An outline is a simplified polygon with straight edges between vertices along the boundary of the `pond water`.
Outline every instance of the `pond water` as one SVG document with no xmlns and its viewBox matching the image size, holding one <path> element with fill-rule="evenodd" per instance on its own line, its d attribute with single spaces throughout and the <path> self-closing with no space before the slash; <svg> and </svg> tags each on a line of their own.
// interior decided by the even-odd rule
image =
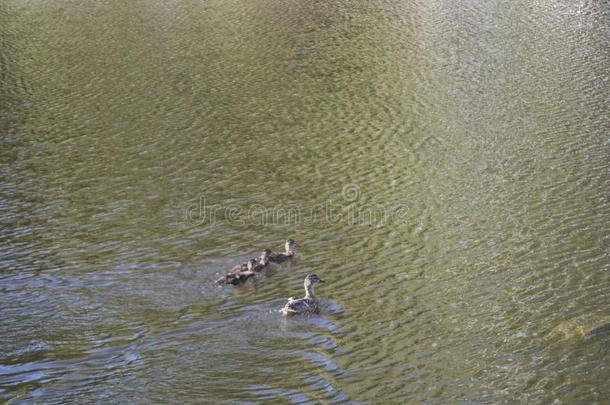
<svg viewBox="0 0 610 405">
<path fill-rule="evenodd" d="M 21 403 L 343 403 L 607 403 L 610 397 L 610 207 L 609 38 L 610 9 L 604 1 L 410 1 L 177 0 L 132 1 L 2 0 L 0 10 L 0 400 Z M 299 241 L 298 260 L 239 288 L 215 286 L 213 281 L 225 271 L 270 247 L 279 251 L 287 237 Z M 316 289 L 323 305 L 320 315 L 284 319 L 278 312 L 288 296 L 300 296 L 304 276 L 314 271 L 327 281 Z"/>
</svg>

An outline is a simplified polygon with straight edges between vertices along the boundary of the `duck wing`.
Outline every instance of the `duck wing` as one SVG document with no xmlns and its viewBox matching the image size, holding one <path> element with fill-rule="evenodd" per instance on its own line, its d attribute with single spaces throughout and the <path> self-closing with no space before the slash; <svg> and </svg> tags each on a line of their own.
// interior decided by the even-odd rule
<svg viewBox="0 0 610 405">
<path fill-rule="evenodd" d="M 216 284 L 231 284 L 236 285 L 241 283 L 253 275 L 255 274 L 247 269 L 247 263 L 243 263 L 234 267 L 224 276 L 216 280 Z M 247 274 L 251 272 L 253 274 Z"/>
<path fill-rule="evenodd" d="M 289 259 L 292 256 L 287 255 L 283 253 L 272 253 L 272 254 L 268 256 L 270 262 L 275 263 L 282 263 Z"/>
<path fill-rule="evenodd" d="M 214 282 L 217 284 L 232 284 L 236 277 L 236 273 L 229 273 L 219 278 Z"/>
<path fill-rule="evenodd" d="M 242 271 L 237 273 L 231 283 L 231 284 L 236 285 L 244 283 L 244 282 L 255 275 L 255 272 L 250 270 L 245 270 L 247 271 Z"/>
<path fill-rule="evenodd" d="M 281 311 L 286 315 L 291 314 L 297 314 L 311 311 L 313 309 L 307 299 L 294 299 L 290 298 Z"/>
</svg>

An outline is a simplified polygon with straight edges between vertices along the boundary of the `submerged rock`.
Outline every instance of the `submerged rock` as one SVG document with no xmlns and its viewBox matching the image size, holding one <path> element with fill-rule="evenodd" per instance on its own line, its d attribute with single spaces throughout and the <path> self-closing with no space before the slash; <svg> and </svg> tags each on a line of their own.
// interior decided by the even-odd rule
<svg viewBox="0 0 610 405">
<path fill-rule="evenodd" d="M 563 340 L 601 335 L 605 333 L 610 333 L 610 317 L 600 317 L 592 319 L 577 319 L 561 322 L 550 331 L 546 336 L 547 339 L 558 339 Z"/>
</svg>

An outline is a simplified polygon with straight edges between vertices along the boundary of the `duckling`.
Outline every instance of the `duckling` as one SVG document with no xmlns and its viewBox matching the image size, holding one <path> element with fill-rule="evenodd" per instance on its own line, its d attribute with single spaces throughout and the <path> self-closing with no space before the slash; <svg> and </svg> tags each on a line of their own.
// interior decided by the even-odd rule
<svg viewBox="0 0 610 405">
<path fill-rule="evenodd" d="M 287 260 L 294 258 L 295 254 L 294 248 L 298 246 L 296 242 L 292 239 L 288 239 L 285 243 L 285 253 L 275 253 L 268 249 L 264 250 L 266 251 L 268 256 L 269 262 L 279 264 L 284 262 Z"/>
<path fill-rule="evenodd" d="M 259 271 L 268 266 L 270 262 L 269 257 L 270 254 L 272 253 L 270 249 L 265 249 L 261 254 L 258 260 L 258 270 L 254 271 Z"/>
<path fill-rule="evenodd" d="M 229 273 L 222 277 L 216 280 L 216 284 L 227 284 L 238 285 L 243 283 L 255 275 L 258 269 L 259 272 L 262 268 L 255 259 L 250 259 L 247 263 L 243 263 L 242 265 L 235 266 Z"/>
<path fill-rule="evenodd" d="M 305 297 L 300 299 L 289 298 L 287 302 L 281 311 L 285 315 L 290 315 L 314 313 L 319 312 L 319 300 L 314 294 L 314 287 L 316 283 L 324 283 L 325 281 L 315 274 L 308 274 L 304 281 Z"/>
</svg>

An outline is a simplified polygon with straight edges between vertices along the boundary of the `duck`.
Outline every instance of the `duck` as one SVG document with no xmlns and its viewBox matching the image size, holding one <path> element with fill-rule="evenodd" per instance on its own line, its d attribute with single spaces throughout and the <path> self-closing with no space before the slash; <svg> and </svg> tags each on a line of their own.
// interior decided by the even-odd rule
<svg viewBox="0 0 610 405">
<path fill-rule="evenodd" d="M 273 252 L 269 249 L 265 249 L 261 254 L 258 260 L 257 266 L 254 270 L 258 272 L 270 265 L 269 255 Z"/>
<path fill-rule="evenodd" d="M 231 271 L 224 276 L 216 280 L 216 284 L 228 284 L 237 285 L 242 284 L 250 278 L 256 275 L 256 273 L 262 270 L 262 268 L 256 259 L 250 259 L 248 262 L 234 267 Z"/>
<path fill-rule="evenodd" d="M 286 261 L 295 257 L 295 251 L 294 249 L 298 246 L 296 242 L 292 239 L 288 239 L 285 243 L 285 253 L 275 253 L 268 249 L 263 252 L 267 254 L 268 262 L 280 264 Z"/>
<path fill-rule="evenodd" d="M 318 283 L 324 283 L 325 281 L 315 274 L 308 274 L 305 278 L 304 282 L 305 296 L 306 297 L 298 299 L 290 298 L 281 311 L 285 316 L 302 314 L 319 313 L 319 301 L 314 292 L 314 286 Z"/>
</svg>

